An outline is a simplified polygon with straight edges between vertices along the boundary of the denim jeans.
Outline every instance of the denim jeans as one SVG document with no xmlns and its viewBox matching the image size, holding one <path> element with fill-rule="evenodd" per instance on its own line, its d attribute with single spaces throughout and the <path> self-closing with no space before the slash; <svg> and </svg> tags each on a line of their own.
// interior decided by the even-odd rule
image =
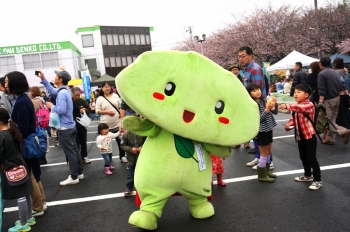
<svg viewBox="0 0 350 232">
<path fill-rule="evenodd" d="M 128 182 L 127 182 L 126 186 L 128 190 L 133 190 L 134 186 L 134 175 L 136 167 L 137 159 L 138 159 L 138 155 L 136 155 L 134 159 L 134 165 L 132 165 L 128 164 L 128 174 L 127 178 Z"/>
<path fill-rule="evenodd" d="M 109 167 L 112 160 L 112 153 L 107 153 L 105 154 L 101 154 L 105 162 L 104 167 Z"/>
</svg>

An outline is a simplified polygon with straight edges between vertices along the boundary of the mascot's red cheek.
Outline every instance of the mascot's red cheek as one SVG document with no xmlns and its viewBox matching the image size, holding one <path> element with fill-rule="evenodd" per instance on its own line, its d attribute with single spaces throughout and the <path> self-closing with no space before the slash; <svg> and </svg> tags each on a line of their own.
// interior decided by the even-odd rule
<svg viewBox="0 0 350 232">
<path fill-rule="evenodd" d="M 163 94 L 156 92 L 154 92 L 153 95 L 153 97 L 159 100 L 164 100 L 165 96 Z"/>
<path fill-rule="evenodd" d="M 189 123 L 192 121 L 195 115 L 196 114 L 189 111 L 185 110 L 183 113 L 183 118 L 184 122 Z"/>
<path fill-rule="evenodd" d="M 224 124 L 229 124 L 229 119 L 224 117 L 219 117 L 219 122 L 223 123 Z"/>
</svg>

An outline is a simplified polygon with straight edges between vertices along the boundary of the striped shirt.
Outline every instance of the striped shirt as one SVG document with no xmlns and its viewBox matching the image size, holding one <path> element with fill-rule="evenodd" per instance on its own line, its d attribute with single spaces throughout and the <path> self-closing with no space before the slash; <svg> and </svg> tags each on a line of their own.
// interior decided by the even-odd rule
<svg viewBox="0 0 350 232">
<path fill-rule="evenodd" d="M 257 101 L 257 103 L 259 107 L 260 119 L 260 123 L 259 132 L 268 132 L 272 130 L 273 130 L 273 128 L 277 126 L 276 122 L 273 116 L 271 111 L 269 112 L 265 112 L 266 104 L 266 99 L 263 101 Z"/>
<path fill-rule="evenodd" d="M 314 120 L 315 108 L 313 104 L 313 103 L 308 100 L 303 101 L 303 102 L 295 104 L 286 104 L 288 109 L 292 112 L 292 116 L 288 123 L 291 126 L 295 126 L 296 130 L 296 136 L 297 140 L 301 140 L 300 139 L 299 131 L 301 130 L 305 139 L 311 139 L 312 135 L 316 134 L 316 133 L 312 124 L 305 115 L 309 115 L 313 122 Z M 293 118 L 293 114 L 294 112 L 294 116 Z M 300 123 L 300 129 L 299 126 Z"/>
</svg>

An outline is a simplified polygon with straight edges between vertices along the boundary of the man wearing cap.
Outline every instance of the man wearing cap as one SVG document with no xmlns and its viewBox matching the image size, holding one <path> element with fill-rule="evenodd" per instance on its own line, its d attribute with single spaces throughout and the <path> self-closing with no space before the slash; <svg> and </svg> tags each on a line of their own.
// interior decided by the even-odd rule
<svg viewBox="0 0 350 232">
<path fill-rule="evenodd" d="M 243 79 L 241 75 L 239 74 L 240 68 L 238 64 L 234 64 L 229 68 L 229 72 L 230 70 L 241 82 L 243 85 Z"/>
<path fill-rule="evenodd" d="M 53 83 L 58 87 L 54 89 L 45 77 L 43 72 L 41 70 L 39 76 L 42 80 L 41 82 L 45 87 L 52 95 L 56 95 L 56 105 L 50 102 L 46 102 L 46 106 L 53 112 L 58 114 L 60 119 L 60 128 L 57 128 L 60 141 L 69 164 L 70 170 L 70 174 L 67 179 L 59 183 L 63 186 L 75 184 L 79 184 L 79 180 L 84 179 L 83 170 L 83 164 L 78 147 L 75 140 L 76 134 L 75 122 L 73 118 L 73 104 L 71 92 L 68 90 L 67 85 L 71 78 L 70 74 L 64 70 L 55 70 L 56 76 Z"/>
</svg>

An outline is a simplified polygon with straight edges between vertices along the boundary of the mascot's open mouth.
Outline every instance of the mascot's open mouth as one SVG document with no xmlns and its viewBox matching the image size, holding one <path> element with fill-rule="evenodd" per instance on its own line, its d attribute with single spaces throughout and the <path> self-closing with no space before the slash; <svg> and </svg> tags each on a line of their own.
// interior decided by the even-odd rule
<svg viewBox="0 0 350 232">
<path fill-rule="evenodd" d="M 186 123 L 190 123 L 193 119 L 195 115 L 196 114 L 189 111 L 185 110 L 183 114 L 183 119 Z"/>
</svg>

